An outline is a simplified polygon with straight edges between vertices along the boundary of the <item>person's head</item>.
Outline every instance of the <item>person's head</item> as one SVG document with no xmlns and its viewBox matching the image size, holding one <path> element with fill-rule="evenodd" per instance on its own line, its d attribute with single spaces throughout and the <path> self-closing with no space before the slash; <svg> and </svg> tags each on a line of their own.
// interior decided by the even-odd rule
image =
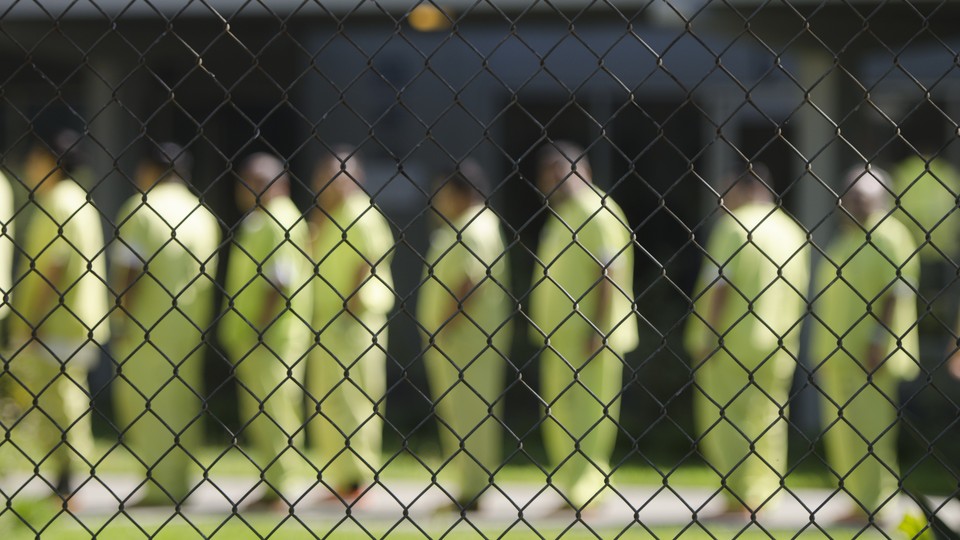
<svg viewBox="0 0 960 540">
<path fill-rule="evenodd" d="M 83 157 L 80 145 L 81 138 L 78 132 L 68 129 L 62 129 L 46 137 L 41 137 L 28 151 L 25 157 L 24 168 L 25 181 L 28 188 L 33 189 L 51 187 L 61 180 L 72 175 L 77 169 L 83 165 Z"/>
<path fill-rule="evenodd" d="M 543 145 L 537 154 L 538 162 L 537 187 L 545 197 L 550 198 L 564 197 L 570 194 L 592 182 L 592 170 L 585 150 L 577 144 L 567 141 L 557 141 Z"/>
<path fill-rule="evenodd" d="M 344 146 L 336 146 L 318 161 L 313 173 L 312 184 L 317 204 L 324 208 L 335 208 L 350 193 L 359 189 L 365 181 L 365 171 L 355 148 Z"/>
<path fill-rule="evenodd" d="M 891 184 L 887 173 L 881 169 L 874 167 L 854 167 L 847 174 L 840 200 L 840 204 L 858 223 L 863 224 L 871 214 L 883 210 L 890 197 L 890 188 Z"/>
<path fill-rule="evenodd" d="M 762 163 L 756 162 L 750 164 L 747 169 L 729 173 L 726 178 L 722 195 L 723 205 L 730 210 L 734 210 L 746 204 L 754 203 L 771 202 L 773 198 L 770 170 Z"/>
<path fill-rule="evenodd" d="M 468 158 L 459 163 L 456 169 L 439 176 L 436 181 L 434 193 L 431 203 L 434 209 L 444 218 L 451 221 L 457 218 L 470 207 L 483 202 L 489 189 L 489 182 L 483 170 L 475 160 Z"/>
<path fill-rule="evenodd" d="M 151 144 L 141 159 L 137 167 L 135 175 L 135 181 L 139 189 L 145 192 L 158 183 L 164 181 L 183 181 L 188 180 L 192 166 L 192 157 L 189 152 L 177 144 L 170 142 Z"/>
<path fill-rule="evenodd" d="M 238 207 L 245 212 L 255 207 L 258 203 L 263 204 L 275 197 L 289 195 L 289 178 L 283 162 L 275 156 L 265 153 L 255 153 L 246 158 L 242 163 L 239 169 L 239 179 L 236 196 Z"/>
</svg>

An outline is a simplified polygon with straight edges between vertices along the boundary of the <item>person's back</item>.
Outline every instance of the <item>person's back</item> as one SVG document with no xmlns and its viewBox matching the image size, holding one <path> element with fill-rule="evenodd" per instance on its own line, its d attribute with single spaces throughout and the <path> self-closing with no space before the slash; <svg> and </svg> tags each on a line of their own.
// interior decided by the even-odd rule
<svg viewBox="0 0 960 540">
<path fill-rule="evenodd" d="M 320 328 L 341 316 L 346 316 L 347 312 L 359 321 L 370 324 L 383 324 L 383 319 L 394 303 L 393 285 L 390 264 L 392 258 L 393 238 L 390 228 L 380 211 L 363 192 L 355 191 L 348 194 L 340 205 L 331 211 L 329 217 L 316 225 L 313 246 L 314 253 L 321 278 L 318 288 L 316 321 Z M 378 272 L 374 275 L 359 281 L 354 269 L 375 265 Z M 352 303 L 355 309 L 345 310 L 343 305 Z"/>
<path fill-rule="evenodd" d="M 133 195 L 122 207 L 117 216 L 118 235 L 112 246 L 113 257 L 111 283 L 121 303 L 112 314 L 116 337 L 112 349 L 118 372 L 113 384 L 114 405 L 124 445 L 151 471 L 141 498 L 133 503 L 142 505 L 173 504 L 180 502 L 193 488 L 189 481 L 193 454 L 199 449 L 202 384 L 202 347 L 212 319 L 214 282 L 220 233 L 217 220 L 184 183 L 190 164 L 189 154 L 177 145 L 166 143 L 152 150 L 139 166 L 136 177 L 141 194 Z"/>
<path fill-rule="evenodd" d="M 57 495 L 72 505 L 71 472 L 92 452 L 91 399 L 86 380 L 88 370 L 99 359 L 110 333 L 107 321 L 108 300 L 101 219 L 87 192 L 74 181 L 72 175 L 80 164 L 80 135 L 64 129 L 50 139 L 31 148 L 25 162 L 25 183 L 32 193 L 30 218 L 25 226 L 21 257 L 10 292 L 11 312 L 16 314 L 10 321 L 9 370 L 14 379 L 33 399 L 13 436 L 24 448 L 33 448 L 47 456 L 43 468 L 52 467 L 55 478 L 49 481 Z M 28 435 L 26 425 L 33 428 Z"/>
<path fill-rule="evenodd" d="M 386 219 L 361 186 L 365 174 L 353 149 L 343 149 L 321 159 L 314 168 L 313 184 L 318 206 L 312 214 L 313 256 L 317 274 L 312 284 L 315 302 L 314 328 L 319 334 L 319 345 L 313 349 L 307 373 L 308 407 L 317 411 L 308 426 L 311 439 L 317 447 L 320 463 L 332 492 L 325 500 L 336 504 L 349 503 L 363 494 L 381 466 L 382 435 L 387 387 L 386 379 L 387 317 L 395 302 L 391 266 L 394 244 L 393 234 Z"/>
<path fill-rule="evenodd" d="M 827 463 L 835 477 L 842 479 L 844 493 L 853 499 L 850 503 L 852 510 L 843 520 L 863 524 L 891 505 L 900 483 L 897 457 L 898 383 L 919 373 L 916 289 L 920 272 L 919 256 L 908 229 L 888 212 L 888 183 L 884 173 L 872 169 L 851 171 L 841 203 L 852 219 L 844 218 L 840 233 L 829 246 L 820 264 L 812 293 L 811 362 L 816 368 L 823 397 L 822 410 Z"/>
<path fill-rule="evenodd" d="M 243 436 L 252 460 L 262 472 L 266 486 L 252 504 L 288 510 L 296 499 L 286 491 L 292 487 L 294 462 L 300 460 L 303 428 L 303 375 L 307 356 L 314 342 L 310 325 L 313 303 L 308 229 L 302 214 L 289 197 L 289 178 L 283 162 L 270 154 L 258 153 L 250 156 L 240 166 L 236 196 L 238 205 L 245 215 L 234 231 L 227 269 L 225 310 L 219 323 L 218 334 L 229 360 L 234 366 Z"/>
<path fill-rule="evenodd" d="M 28 338 L 35 331 L 39 339 L 54 343 L 69 343 L 96 347 L 103 344 L 110 333 L 105 320 L 108 309 L 107 289 L 103 279 L 106 274 L 103 252 L 104 245 L 99 212 L 88 199 L 87 192 L 72 180 L 62 180 L 47 192 L 37 196 L 35 202 L 37 209 L 27 226 L 26 241 L 15 288 L 20 294 L 13 295 L 11 306 L 20 315 L 12 322 L 11 335 L 18 338 Z M 62 269 L 57 282 L 53 282 L 39 271 L 49 263 L 55 264 Z M 61 293 L 64 301 L 58 300 Z"/>
<path fill-rule="evenodd" d="M 624 354 L 637 346 L 637 329 L 632 308 L 633 272 L 633 250 L 630 226 L 619 206 L 596 186 L 590 186 L 553 207 L 555 215 L 545 224 L 537 254 L 539 261 L 534 273 L 534 291 L 531 295 L 531 309 L 537 328 L 535 332 L 551 339 L 565 339 L 564 333 L 571 332 L 580 337 L 593 334 L 598 330 L 604 335 L 607 346 L 619 354 Z M 615 281 L 619 291 L 602 300 L 600 272 L 607 271 Z M 599 309 L 607 312 L 600 318 L 569 317 L 575 303 L 582 313 L 592 313 Z"/>
<path fill-rule="evenodd" d="M 432 205 L 438 216 L 426 259 L 427 267 L 418 291 L 417 320 L 424 336 L 423 359 L 435 407 L 444 465 L 438 476 L 441 487 L 451 495 L 454 511 L 476 509 L 502 463 L 503 420 L 502 416 L 504 381 L 509 365 L 509 348 L 512 335 L 511 319 L 516 305 L 509 292 L 509 278 L 505 244 L 498 217 L 484 202 L 488 181 L 477 163 L 468 160 L 461 163 L 457 171 L 448 174 L 433 196 Z"/>
<path fill-rule="evenodd" d="M 311 331 L 309 325 L 313 303 L 311 291 L 307 284 L 310 279 L 309 232 L 302 214 L 288 196 L 278 196 L 263 204 L 262 208 L 249 213 L 237 228 L 230 257 L 226 288 L 232 308 L 227 310 L 220 324 L 223 345 L 231 350 L 234 360 L 241 359 L 252 350 L 265 343 L 275 344 L 295 356 L 283 359 L 291 364 L 300 362 L 308 350 Z M 266 304 L 264 299 L 278 291 L 284 297 L 282 302 Z M 288 300 L 291 308 L 285 307 Z"/>
<path fill-rule="evenodd" d="M 694 312 L 688 317 L 684 338 L 687 351 L 691 356 L 695 381 L 694 410 L 702 453 L 725 483 L 726 513 L 739 514 L 771 506 L 787 468 L 787 420 L 780 412 L 788 406 L 788 395 L 799 352 L 800 325 L 804 317 L 809 271 L 809 252 L 805 234 L 796 222 L 774 203 L 765 167 L 755 163 L 747 173 L 733 178 L 734 182 L 724 196 L 724 209 L 706 244 L 703 268 L 692 296 Z"/>
<path fill-rule="evenodd" d="M 159 185 L 151 189 L 148 196 L 136 195 L 126 202 L 118 214 L 119 242 L 127 247 L 127 256 L 133 265 L 148 267 L 148 272 L 137 284 L 145 297 L 165 300 L 161 302 L 142 302 L 128 308 L 131 318 L 144 327 L 150 328 L 163 319 L 180 314 L 191 319 L 198 319 L 198 324 L 209 318 L 212 305 L 211 293 L 216 272 L 216 256 L 219 245 L 219 225 L 215 217 L 185 185 L 171 182 Z M 177 304 L 175 310 L 170 303 L 174 298 Z"/>
<path fill-rule="evenodd" d="M 787 342 L 793 355 L 798 354 L 799 324 L 803 316 L 806 289 L 809 277 L 809 250 L 804 232 L 794 220 L 773 204 L 748 204 L 734 211 L 732 216 L 724 216 L 713 234 L 725 240 L 722 246 L 710 244 L 707 250 L 710 258 L 705 264 L 711 269 L 701 273 L 703 277 L 695 294 L 702 294 L 717 278 L 726 281 L 732 289 L 718 325 L 706 332 L 724 335 L 726 341 L 744 343 L 772 354 L 781 338 Z"/>
<path fill-rule="evenodd" d="M 956 203 L 960 190 L 960 173 L 944 158 L 928 158 L 918 155 L 912 155 L 899 162 L 891 172 L 894 183 L 893 189 L 900 198 L 900 206 L 896 214 L 897 219 L 907 227 L 924 261 L 943 260 L 956 257 L 960 252 L 960 214 L 956 210 Z M 931 239 L 925 239 L 928 233 Z"/>
<path fill-rule="evenodd" d="M 814 342 L 814 356 L 822 360 L 840 355 L 855 358 L 866 355 L 869 344 L 879 338 L 895 342 L 889 344 L 889 355 L 884 355 L 884 371 L 899 378 L 911 378 L 919 372 L 916 302 L 912 300 L 919 278 L 919 261 L 914 251 L 916 247 L 908 228 L 892 216 L 877 212 L 865 224 L 869 232 L 850 229 L 839 235 L 829 247 L 817 273 L 815 311 L 820 322 L 814 327 L 823 331 Z M 892 296 L 910 299 L 899 303 L 892 319 L 881 326 L 876 318 L 864 315 L 877 310 L 883 299 Z"/>
</svg>

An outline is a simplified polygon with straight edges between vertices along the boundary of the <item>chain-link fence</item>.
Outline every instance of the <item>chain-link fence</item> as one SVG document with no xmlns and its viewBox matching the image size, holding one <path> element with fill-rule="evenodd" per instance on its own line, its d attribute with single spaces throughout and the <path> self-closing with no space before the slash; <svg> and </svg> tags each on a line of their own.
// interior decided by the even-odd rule
<svg viewBox="0 0 960 540">
<path fill-rule="evenodd" d="M 625 0 L 616 2 L 162 1 L 0 2 L 0 284 L 4 322 L 0 401 L 0 533 L 3 537 L 452 538 L 814 537 L 955 538 L 960 530 L 958 310 L 960 279 L 958 4 L 947 2 Z"/>
</svg>

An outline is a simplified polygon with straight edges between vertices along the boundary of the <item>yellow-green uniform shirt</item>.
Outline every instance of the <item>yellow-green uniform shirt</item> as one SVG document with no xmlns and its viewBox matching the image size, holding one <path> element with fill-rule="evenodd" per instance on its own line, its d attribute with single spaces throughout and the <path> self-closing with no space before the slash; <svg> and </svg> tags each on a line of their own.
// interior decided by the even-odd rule
<svg viewBox="0 0 960 540">
<path fill-rule="evenodd" d="M 358 305 L 353 315 L 362 322 L 374 321 L 385 316 L 394 305 L 393 281 L 390 266 L 394 246 L 392 233 L 383 215 L 364 192 L 356 192 L 348 195 L 339 207 L 333 210 L 317 230 L 314 255 L 319 276 L 316 282 L 315 326 L 317 331 L 324 332 L 329 324 L 341 317 L 347 317 L 347 303 Z M 373 267 L 373 273 L 357 288 L 358 268 Z M 369 327 L 369 332 L 378 332 L 380 326 Z"/>
<path fill-rule="evenodd" d="M 26 227 L 23 254 L 11 296 L 11 304 L 17 315 L 12 318 L 11 332 L 14 348 L 30 343 L 32 331 L 36 331 L 37 339 L 59 356 L 70 356 L 82 345 L 90 346 L 89 340 L 103 345 L 110 334 L 107 318 L 109 292 L 106 282 L 103 237 L 99 212 L 89 200 L 87 192 L 72 180 L 62 180 L 48 191 L 37 196 L 35 203 L 36 208 Z M 48 275 L 52 267 L 63 267 L 60 282 L 50 284 Z"/>
<path fill-rule="evenodd" d="M 549 218 L 543 229 L 532 284 L 530 311 L 532 324 L 531 336 L 535 343 L 543 343 L 546 337 L 558 352 L 561 344 L 583 351 L 589 338 L 599 332 L 606 337 L 608 347 L 619 355 L 632 350 L 638 345 L 638 324 L 633 308 L 633 240 L 631 229 L 621 209 L 611 198 L 604 195 L 594 185 L 576 192 L 554 208 L 554 216 Z M 605 269 L 608 277 L 616 286 L 605 313 L 598 313 L 599 290 L 600 280 Z"/>
<path fill-rule="evenodd" d="M 861 230 L 846 230 L 827 250 L 826 257 L 819 266 L 813 294 L 813 310 L 819 320 L 813 327 L 813 363 L 838 362 L 841 357 L 852 360 L 854 365 L 865 361 L 872 340 L 881 332 L 884 354 L 891 353 L 880 371 L 900 379 L 911 378 L 918 373 L 917 307 L 914 292 L 919 280 L 918 257 L 914 255 L 916 246 L 907 228 L 896 219 L 876 214 L 866 221 L 870 230 L 869 241 Z M 898 299 L 888 331 L 882 328 L 877 320 L 885 300 L 892 295 Z"/>
<path fill-rule="evenodd" d="M 216 219 L 186 186 L 177 181 L 156 185 L 147 194 L 131 197 L 122 207 L 118 215 L 119 236 L 114 245 L 114 269 L 118 275 L 132 268 L 145 272 L 130 287 L 135 292 L 133 303 L 126 306 L 120 325 L 125 329 L 117 340 L 128 339 L 127 348 L 135 348 L 143 339 L 143 328 L 150 332 L 154 339 L 176 339 L 176 333 L 183 324 L 193 324 L 202 332 L 206 331 L 212 312 L 212 296 L 220 235 L 220 230 Z M 175 332 L 171 337 L 158 332 L 165 329 Z M 161 319 L 167 324 L 156 326 Z M 118 355 L 125 358 L 127 351 Z M 187 329 L 189 335 L 196 329 Z"/>
<path fill-rule="evenodd" d="M 488 336 L 494 338 L 494 346 L 504 355 L 508 344 L 502 339 L 509 334 L 509 322 L 514 304 L 509 292 L 505 245 L 497 217 L 493 211 L 482 206 L 475 206 L 468 209 L 458 221 L 451 224 L 444 223 L 434 232 L 426 259 L 429 265 L 426 278 L 421 286 L 418 304 L 418 320 L 426 334 L 433 337 L 439 349 L 451 355 L 453 351 L 473 351 L 472 355 L 479 354 L 486 346 Z M 465 319 L 451 325 L 449 307 L 457 305 L 460 286 L 468 280 L 475 287 L 465 301 L 462 315 Z M 466 364 L 471 358 L 457 358 L 458 362 Z"/>
<path fill-rule="evenodd" d="M 9 314 L 9 306 L 5 296 L 10 292 L 13 266 L 14 240 L 14 234 L 13 211 L 14 203 L 12 190 L 9 180 L 0 171 L 0 321 Z"/>
<path fill-rule="evenodd" d="M 275 353 L 283 354 L 288 365 L 296 363 L 309 349 L 312 331 L 309 325 L 312 309 L 311 291 L 308 285 L 312 275 L 309 253 L 309 239 L 307 226 L 300 211 L 288 197 L 270 199 L 264 206 L 249 213 L 238 227 L 229 259 L 226 283 L 226 312 L 221 320 L 219 334 L 222 343 L 235 362 L 241 360 L 262 343 L 271 348 Z M 277 291 L 282 296 L 270 313 L 265 313 L 267 295 Z"/>
<path fill-rule="evenodd" d="M 900 208 L 895 215 L 908 229 L 917 245 L 921 247 L 920 255 L 925 260 L 942 260 L 941 250 L 948 258 L 953 258 L 960 254 L 960 214 L 957 210 L 957 196 L 960 191 L 960 176 L 950 164 L 942 159 L 934 159 L 928 162 L 920 156 L 912 156 L 899 163 L 892 171 L 896 193 L 900 196 Z M 928 232 L 931 236 L 930 241 L 925 240 Z"/>
<path fill-rule="evenodd" d="M 801 322 L 805 311 L 805 296 L 809 282 L 809 253 L 804 232 L 792 219 L 772 204 L 747 204 L 719 220 L 706 246 L 707 257 L 694 292 L 694 313 L 688 319 L 685 335 L 685 348 L 694 355 L 712 351 L 719 346 L 720 340 L 748 368 L 752 368 L 778 349 L 778 340 L 782 338 L 784 348 L 797 357 Z M 721 283 L 729 286 L 723 310 L 711 328 L 704 320 L 710 317 L 714 295 L 713 288 Z"/>
</svg>

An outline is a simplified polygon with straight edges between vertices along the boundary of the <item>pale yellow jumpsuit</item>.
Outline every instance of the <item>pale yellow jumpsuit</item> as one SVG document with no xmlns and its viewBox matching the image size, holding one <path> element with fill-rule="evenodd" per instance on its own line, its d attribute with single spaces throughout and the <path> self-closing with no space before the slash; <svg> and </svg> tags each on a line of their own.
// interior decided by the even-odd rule
<svg viewBox="0 0 960 540">
<path fill-rule="evenodd" d="M 359 191 L 347 195 L 343 202 L 326 217 L 314 232 L 313 252 L 317 273 L 314 283 L 315 305 L 314 329 L 319 333 L 319 343 L 312 351 L 307 377 L 308 407 L 312 416 L 308 424 L 311 441 L 318 448 L 322 480 L 327 485 L 337 489 L 366 485 L 381 467 L 381 447 L 386 389 L 387 315 L 394 303 L 393 281 L 390 266 L 394 244 L 392 232 L 384 217 L 366 194 Z"/>
<path fill-rule="evenodd" d="M 542 231 L 533 278 L 530 304 L 531 338 L 543 348 L 540 356 L 541 396 L 546 406 L 547 418 L 543 426 L 543 435 L 552 473 L 551 481 L 570 504 L 578 508 L 600 497 L 611 472 L 609 462 L 616 441 L 625 354 L 638 346 L 638 330 L 633 291 L 634 251 L 632 231 L 620 208 L 594 185 L 575 193 L 554 207 Z M 613 286 L 602 310 L 601 282 L 604 278 Z M 596 350 L 590 343 L 605 339 L 605 345 Z"/>
<path fill-rule="evenodd" d="M 307 354 L 313 341 L 310 325 L 313 301 L 310 285 L 311 275 L 308 229 L 300 211 L 288 197 L 277 197 L 249 213 L 236 230 L 228 264 L 226 283 L 226 310 L 220 322 L 219 338 L 235 366 L 240 408 L 241 435 L 246 437 L 268 490 L 283 496 L 295 479 L 290 472 L 300 460 L 303 419 L 302 408 L 303 397 L 302 378 Z"/>
<path fill-rule="evenodd" d="M 72 180 L 66 179 L 36 196 L 34 213 L 26 226 L 22 257 L 11 292 L 11 344 L 10 371 L 21 385 L 37 402 L 26 411 L 27 417 L 21 424 L 20 444 L 25 448 L 38 448 L 32 461 L 60 476 L 70 470 L 90 469 L 85 460 L 92 459 L 92 437 L 91 428 L 92 404 L 87 382 L 88 370 L 99 358 L 109 336 L 108 316 L 108 294 L 100 214 L 88 197 L 87 192 Z"/>
<path fill-rule="evenodd" d="M 812 330 L 812 361 L 822 388 L 824 433 L 829 467 L 847 493 L 865 510 L 872 514 L 891 504 L 891 498 L 897 493 L 898 473 L 897 451 L 898 383 L 919 373 L 919 367 L 915 289 L 919 278 L 919 263 L 915 244 L 907 228 L 897 220 L 880 212 L 873 215 L 866 224 L 871 236 L 858 229 L 847 229 L 832 243 L 818 268 L 816 282 L 811 294 L 815 319 Z M 881 349 L 881 365 L 871 374 L 865 365 L 872 344 Z M 887 301 L 893 301 L 892 320 L 883 326 L 879 319 Z"/>
<path fill-rule="evenodd" d="M 743 504 L 752 509 L 770 506 L 787 468 L 788 397 L 798 356 L 801 324 L 806 310 L 805 297 L 809 284 L 809 251 L 804 232 L 792 218 L 771 203 L 750 203 L 722 217 L 712 232 L 706 247 L 706 256 L 694 294 L 694 311 L 687 320 L 685 346 L 692 357 L 695 381 L 694 410 L 700 448 L 708 464 L 726 483 L 724 494 L 731 503 Z M 717 312 L 720 287 L 726 287 L 722 310 Z"/>
<path fill-rule="evenodd" d="M 117 364 L 117 376 L 113 384 L 116 411 L 123 434 L 122 441 L 147 470 L 145 503 L 170 503 L 182 500 L 192 488 L 189 476 L 202 436 L 201 417 L 203 345 L 211 322 L 220 230 L 217 220 L 183 183 L 171 181 L 156 185 L 146 194 L 133 196 L 119 211 L 117 224 L 120 233 L 113 245 L 113 276 L 115 293 L 127 296 L 122 308 L 113 311 L 115 334 L 113 351 Z M 135 271 L 134 280 L 126 291 L 126 276 Z"/>
<path fill-rule="evenodd" d="M 501 447 L 504 431 L 501 414 L 503 405 L 504 377 L 509 365 L 508 355 L 512 334 L 511 318 L 516 306 L 509 292 L 509 280 L 505 245 L 496 213 L 481 204 L 470 207 L 454 223 L 443 222 L 433 234 L 427 257 L 428 267 L 420 288 L 417 311 L 427 345 L 424 360 L 435 408 L 441 443 L 441 486 L 461 504 L 470 504 L 488 487 L 494 474 L 501 466 Z M 457 306 L 459 294 L 469 290 L 461 311 L 451 311 L 451 306 Z"/>
</svg>

